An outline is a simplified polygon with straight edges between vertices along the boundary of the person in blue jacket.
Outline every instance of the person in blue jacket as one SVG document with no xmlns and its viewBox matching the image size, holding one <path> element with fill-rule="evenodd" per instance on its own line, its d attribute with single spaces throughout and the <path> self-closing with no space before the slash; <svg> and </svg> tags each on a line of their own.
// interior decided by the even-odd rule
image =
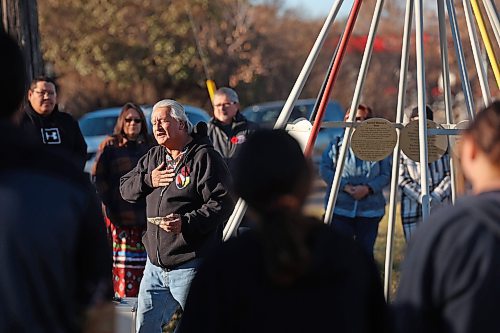
<svg viewBox="0 0 500 333">
<path fill-rule="evenodd" d="M 349 149 L 346 157 L 331 226 L 344 234 L 355 239 L 363 248 L 369 256 L 373 257 L 373 250 L 378 231 L 378 225 L 385 213 L 385 206 L 386 202 L 382 192 L 383 188 L 389 184 L 391 172 L 391 163 L 390 156 L 378 162 L 364 161 L 356 157 L 353 151 Z M 332 141 L 322 155 L 320 166 L 320 175 L 327 184 L 327 189 L 325 199 L 325 208 L 328 202 L 341 145 L 343 140 L 339 137 Z M 372 117 L 372 109 L 365 105 L 359 104 L 355 120 L 361 122 Z M 347 111 L 345 118 L 347 120 L 350 115 Z"/>
</svg>

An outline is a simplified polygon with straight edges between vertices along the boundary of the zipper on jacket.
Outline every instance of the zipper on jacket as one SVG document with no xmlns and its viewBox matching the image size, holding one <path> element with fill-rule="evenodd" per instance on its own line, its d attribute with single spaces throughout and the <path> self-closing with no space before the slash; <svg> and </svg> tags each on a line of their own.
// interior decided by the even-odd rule
<svg viewBox="0 0 500 333">
<path fill-rule="evenodd" d="M 160 241 L 159 234 L 160 236 L 160 226 L 157 225 L 156 236 L 157 241 L 156 252 L 158 260 L 159 265 L 164 268 L 165 267 L 161 261 L 159 249 Z M 160 195 L 157 208 L 157 216 L 160 216 L 160 208 L 163 194 L 166 188 L 166 185 L 162 190 L 160 194 Z"/>
<path fill-rule="evenodd" d="M 156 236 L 157 243 L 156 250 L 157 257 L 159 265 L 164 268 L 165 267 L 161 261 L 159 248 L 160 242 L 160 237 L 159 239 L 160 231 L 161 227 L 157 225 Z M 157 215 L 159 218 L 160 214 L 160 208 L 163 195 L 168 185 L 166 186 L 164 186 L 160 193 L 160 196 L 158 202 L 157 211 Z"/>
<path fill-rule="evenodd" d="M 164 264 L 161 261 L 159 249 L 160 242 L 159 238 L 160 232 L 160 228 L 161 227 L 157 226 L 156 235 L 157 242 L 156 251 L 157 256 L 160 267 L 165 268 L 166 268 Z M 188 155 L 191 151 L 193 148 L 192 146 L 184 155 L 174 169 L 174 174 L 176 174 L 180 168 L 181 166 L 186 164 L 186 160 Z M 157 216 L 160 216 L 160 209 L 162 198 L 166 190 L 170 185 L 170 183 L 166 186 L 164 186 L 160 193 L 160 195 L 157 208 Z M 175 182 L 175 176 L 174 178 L 173 182 L 174 180 Z"/>
</svg>

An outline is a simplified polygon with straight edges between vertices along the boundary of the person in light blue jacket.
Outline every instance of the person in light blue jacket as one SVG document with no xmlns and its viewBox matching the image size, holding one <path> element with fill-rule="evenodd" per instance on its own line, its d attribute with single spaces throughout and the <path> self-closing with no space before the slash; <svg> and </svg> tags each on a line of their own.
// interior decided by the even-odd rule
<svg viewBox="0 0 500 333">
<path fill-rule="evenodd" d="M 335 229 L 346 235 L 355 239 L 363 248 L 369 256 L 373 258 L 373 250 L 378 231 L 378 225 L 385 213 L 385 206 L 386 202 L 382 192 L 383 188 L 389 184 L 391 175 L 391 158 L 389 157 L 377 162 L 364 161 L 356 157 L 350 148 L 346 157 L 331 225 Z M 339 137 L 332 141 L 322 155 L 320 167 L 320 175 L 327 184 L 327 189 L 325 199 L 325 208 L 329 198 L 339 153 L 343 139 Z M 361 122 L 372 117 L 372 109 L 365 105 L 359 104 L 355 120 Z M 345 118 L 347 120 L 350 115 L 347 111 Z"/>
</svg>

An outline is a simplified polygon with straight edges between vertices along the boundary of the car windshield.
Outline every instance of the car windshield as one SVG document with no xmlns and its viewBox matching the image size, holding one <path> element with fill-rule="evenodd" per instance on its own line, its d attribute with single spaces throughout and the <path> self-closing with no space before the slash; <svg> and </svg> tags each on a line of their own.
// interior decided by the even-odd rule
<svg viewBox="0 0 500 333">
<path fill-rule="evenodd" d="M 113 132 L 120 110 L 118 108 L 116 114 L 101 115 L 97 115 L 89 117 L 82 117 L 78 122 L 84 137 L 102 136 L 111 135 Z M 209 118 L 208 114 L 203 113 L 190 110 L 189 107 L 186 107 L 186 114 L 193 125 L 195 125 L 201 121 L 208 122 L 210 118 Z M 150 116 L 152 109 L 151 107 L 144 107 L 143 109 L 146 119 L 148 127 L 148 131 L 152 134 L 152 126 Z"/>
<path fill-rule="evenodd" d="M 243 111 L 244 116 L 251 121 L 262 124 L 266 127 L 272 127 L 275 123 L 279 116 L 284 104 L 283 105 L 263 106 L 258 106 L 257 108 L 249 107 Z M 315 103 L 307 103 L 309 104 L 297 105 L 295 106 L 292 111 L 289 118 L 289 123 L 294 122 L 296 119 L 301 118 L 309 119 Z M 323 118 L 323 121 L 343 120 L 339 116 L 338 105 L 334 103 L 329 103 Z"/>
<path fill-rule="evenodd" d="M 193 125 L 195 125 L 200 122 L 206 122 L 210 119 L 205 116 L 203 116 L 199 114 L 190 112 L 186 110 L 186 113 L 189 119 Z"/>
<path fill-rule="evenodd" d="M 104 136 L 113 133 L 113 130 L 116 123 L 117 116 L 107 116 L 103 117 L 87 118 L 79 120 L 79 123 L 83 136 L 87 137 L 88 136 Z"/>
</svg>

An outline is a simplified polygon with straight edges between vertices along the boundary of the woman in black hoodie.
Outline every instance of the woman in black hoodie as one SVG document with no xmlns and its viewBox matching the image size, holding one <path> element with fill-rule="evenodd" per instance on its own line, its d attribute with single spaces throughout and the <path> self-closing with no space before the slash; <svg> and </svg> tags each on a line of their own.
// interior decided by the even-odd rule
<svg viewBox="0 0 500 333">
<path fill-rule="evenodd" d="M 227 242 L 204 262 L 193 282 L 179 329 L 180 332 L 379 332 L 385 331 L 386 308 L 378 272 L 369 258 L 352 240 L 337 233 L 317 219 L 305 216 L 302 212 L 312 180 L 312 166 L 304 157 L 298 143 L 283 130 L 264 130 L 255 132 L 242 146 L 234 162 L 234 176 L 235 190 L 247 203 L 257 228 Z"/>
</svg>

